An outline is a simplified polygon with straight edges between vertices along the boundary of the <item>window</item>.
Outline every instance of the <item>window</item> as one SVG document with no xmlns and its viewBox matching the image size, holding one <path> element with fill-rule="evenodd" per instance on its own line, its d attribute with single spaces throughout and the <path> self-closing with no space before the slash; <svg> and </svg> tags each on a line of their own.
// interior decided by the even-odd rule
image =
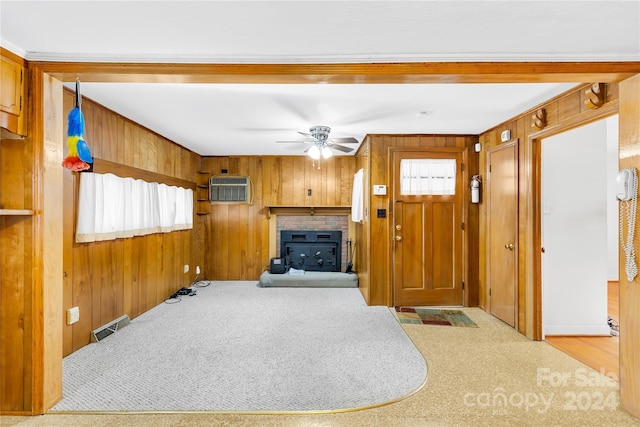
<svg viewBox="0 0 640 427">
<path fill-rule="evenodd" d="M 113 239 L 193 228 L 193 190 L 157 183 L 149 183 L 139 179 L 123 178 L 110 174 L 86 173 L 80 173 L 80 184 L 78 202 L 78 217 L 76 233 L 76 241 L 80 243 Z"/>
<path fill-rule="evenodd" d="M 456 163 L 455 159 L 402 159 L 400 164 L 401 192 L 402 195 L 454 195 L 456 184 Z"/>
</svg>

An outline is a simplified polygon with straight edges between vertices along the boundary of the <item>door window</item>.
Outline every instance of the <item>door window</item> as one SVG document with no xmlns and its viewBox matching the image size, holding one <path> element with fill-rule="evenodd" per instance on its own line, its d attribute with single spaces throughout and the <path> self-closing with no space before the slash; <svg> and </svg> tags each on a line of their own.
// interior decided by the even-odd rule
<svg viewBox="0 0 640 427">
<path fill-rule="evenodd" d="M 455 195 L 456 179 L 456 159 L 401 159 L 400 167 L 401 185 L 401 195 Z"/>
</svg>

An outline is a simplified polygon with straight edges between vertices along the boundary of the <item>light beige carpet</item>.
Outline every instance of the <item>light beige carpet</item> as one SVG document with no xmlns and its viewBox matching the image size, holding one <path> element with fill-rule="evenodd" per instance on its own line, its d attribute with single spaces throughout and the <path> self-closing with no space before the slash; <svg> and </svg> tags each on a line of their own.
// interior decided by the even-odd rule
<svg viewBox="0 0 640 427">
<path fill-rule="evenodd" d="M 457 328 L 426 325 L 402 325 L 428 362 L 429 376 L 426 386 L 418 392 L 397 403 L 372 409 L 339 414 L 291 415 L 262 415 L 206 413 L 181 414 L 105 415 L 47 415 L 39 417 L 4 417 L 0 422 L 2 426 L 160 426 L 258 426 L 275 427 L 334 426 L 338 427 L 359 426 L 585 426 L 640 426 L 640 421 L 618 408 L 618 388 L 616 383 L 545 343 L 531 341 L 503 323 L 479 309 L 463 309 L 479 328 Z"/>
<path fill-rule="evenodd" d="M 51 412 L 106 411 L 174 411 L 323 412 L 375 406 L 403 398 L 422 387 L 427 377 L 427 367 L 423 357 L 387 308 L 380 306 L 367 306 L 358 288 L 324 288 L 258 287 L 254 281 L 214 281 L 197 288 L 196 295 L 183 297 L 179 303 L 161 304 L 131 321 L 130 325 L 99 342 L 85 346 L 63 359 L 63 399 L 52 408 Z"/>
</svg>

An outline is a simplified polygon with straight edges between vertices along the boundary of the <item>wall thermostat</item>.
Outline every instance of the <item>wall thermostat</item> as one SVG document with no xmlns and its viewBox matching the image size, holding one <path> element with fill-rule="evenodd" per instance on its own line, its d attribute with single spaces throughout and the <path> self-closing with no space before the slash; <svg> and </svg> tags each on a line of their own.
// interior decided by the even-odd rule
<svg viewBox="0 0 640 427">
<path fill-rule="evenodd" d="M 376 195 L 386 195 L 386 185 L 374 185 L 373 188 L 373 194 Z"/>
<path fill-rule="evenodd" d="M 510 140 L 511 138 L 511 132 L 510 130 L 506 130 L 501 133 L 501 140 L 502 142 L 506 142 Z"/>
</svg>

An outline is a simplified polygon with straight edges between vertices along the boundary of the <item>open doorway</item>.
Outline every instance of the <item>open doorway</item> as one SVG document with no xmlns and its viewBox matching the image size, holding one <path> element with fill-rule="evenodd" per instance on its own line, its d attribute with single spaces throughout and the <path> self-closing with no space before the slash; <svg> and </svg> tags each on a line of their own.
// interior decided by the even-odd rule
<svg viewBox="0 0 640 427">
<path fill-rule="evenodd" d="M 542 245 L 544 249 L 542 260 L 542 334 L 547 342 L 594 368 L 618 375 L 618 338 L 616 332 L 618 313 L 618 208 L 615 196 L 615 178 L 618 166 L 618 116 L 616 115 L 542 140 Z"/>
</svg>

